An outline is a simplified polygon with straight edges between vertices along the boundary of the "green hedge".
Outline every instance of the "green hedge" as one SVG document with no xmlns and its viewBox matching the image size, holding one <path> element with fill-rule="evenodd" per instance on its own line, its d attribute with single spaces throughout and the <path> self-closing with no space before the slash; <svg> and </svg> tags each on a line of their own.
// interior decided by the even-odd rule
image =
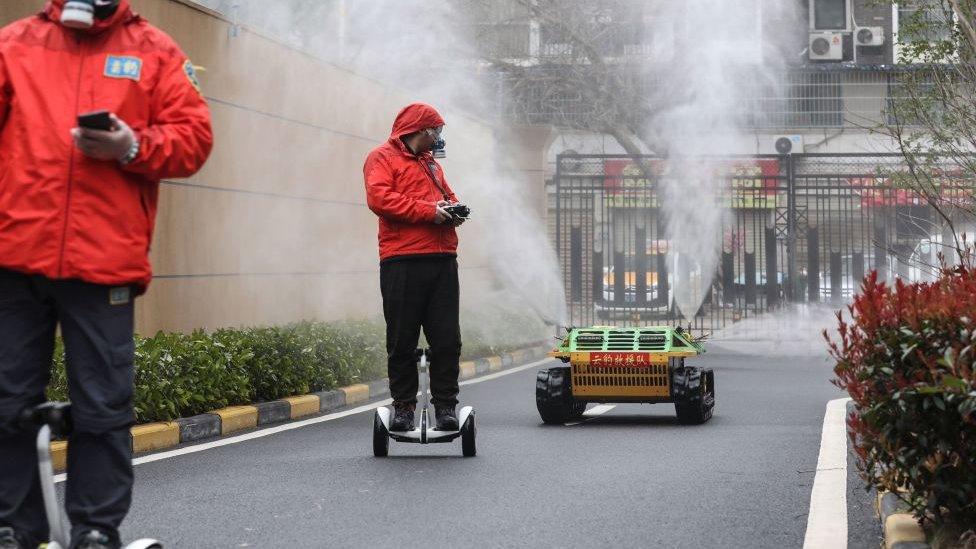
<svg viewBox="0 0 976 549">
<path fill-rule="evenodd" d="M 225 406 L 265 401 L 380 379 L 386 376 L 384 324 L 378 321 L 346 321 L 337 323 L 303 322 L 277 327 L 223 329 L 213 332 L 197 331 L 190 334 L 160 332 L 151 338 L 136 337 L 135 409 L 138 422 L 166 421 L 194 415 Z M 507 352 L 532 341 L 530 321 L 513 317 L 505 322 L 504 334 L 487 332 L 477 328 L 463 332 L 465 359 Z M 68 400 L 63 344 L 58 340 L 48 398 L 55 400 Z M 509 343 L 499 345 L 497 337 L 508 338 Z"/>
</svg>

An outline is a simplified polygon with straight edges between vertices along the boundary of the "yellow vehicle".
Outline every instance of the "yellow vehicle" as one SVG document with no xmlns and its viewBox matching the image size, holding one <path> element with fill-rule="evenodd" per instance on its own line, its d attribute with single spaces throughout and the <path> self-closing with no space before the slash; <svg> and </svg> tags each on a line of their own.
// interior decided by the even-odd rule
<svg viewBox="0 0 976 549">
<path fill-rule="evenodd" d="M 679 422 L 698 425 L 711 418 L 715 402 L 713 370 L 689 365 L 685 361 L 705 353 L 702 343 L 680 327 L 665 327 L 622 328 L 598 326 L 590 328 L 571 329 L 559 347 L 549 354 L 568 365 L 538 371 L 536 387 L 536 404 L 544 423 L 562 423 L 581 417 L 588 403 L 600 402 L 674 403 Z"/>
</svg>

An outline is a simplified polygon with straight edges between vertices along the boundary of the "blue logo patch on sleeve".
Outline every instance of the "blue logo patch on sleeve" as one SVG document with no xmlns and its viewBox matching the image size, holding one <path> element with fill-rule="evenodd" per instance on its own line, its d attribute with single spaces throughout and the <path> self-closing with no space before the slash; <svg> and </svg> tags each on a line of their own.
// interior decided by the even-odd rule
<svg viewBox="0 0 976 549">
<path fill-rule="evenodd" d="M 141 59 L 136 57 L 118 56 L 107 56 L 104 72 L 104 76 L 112 78 L 125 79 L 130 79 L 136 81 L 140 80 L 143 63 Z"/>
<path fill-rule="evenodd" d="M 191 84 L 196 90 L 197 92 L 202 94 L 202 90 L 195 68 L 190 60 L 186 60 L 183 66 L 184 72 Z"/>
</svg>

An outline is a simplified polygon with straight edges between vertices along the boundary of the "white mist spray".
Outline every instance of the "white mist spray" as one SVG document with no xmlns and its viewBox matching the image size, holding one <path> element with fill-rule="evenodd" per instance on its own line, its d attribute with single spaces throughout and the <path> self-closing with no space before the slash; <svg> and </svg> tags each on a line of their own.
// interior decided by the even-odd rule
<svg viewBox="0 0 976 549">
<path fill-rule="evenodd" d="M 793 8 L 784 2 L 764 0 L 688 0 L 662 3 L 649 31 L 655 35 L 675 37 L 673 41 L 658 41 L 660 54 L 666 61 L 653 60 L 651 68 L 658 82 L 666 83 L 660 98 L 665 105 L 652 120 L 650 131 L 668 158 L 662 198 L 667 214 L 667 227 L 670 240 L 669 259 L 673 274 L 673 302 L 685 318 L 691 318 L 700 307 L 712 282 L 720 258 L 723 229 L 732 219 L 727 196 L 723 188 L 727 183 L 732 164 L 707 157 L 747 150 L 755 138 L 747 136 L 743 105 L 747 104 L 758 82 L 775 87 L 786 55 L 777 38 L 766 33 L 763 22 L 789 20 Z"/>
<path fill-rule="evenodd" d="M 526 340 L 547 337 L 546 323 L 566 323 L 565 300 L 557 259 L 548 238 L 540 203 L 534 205 L 528 197 L 542 190 L 527 188 L 525 179 L 513 175 L 506 132 L 492 126 L 483 115 L 492 111 L 497 90 L 472 73 L 472 60 L 477 50 L 461 21 L 466 20 L 458 5 L 417 0 L 374 0 L 357 2 L 337 0 L 294 0 L 270 2 L 263 0 L 212 0 L 215 8 L 226 9 L 237 3 L 241 18 L 327 62 L 331 62 L 390 85 L 391 93 L 435 106 L 446 120 L 447 158 L 443 162 L 447 179 L 460 198 L 473 209 L 472 219 L 459 229 L 462 270 L 462 308 L 466 310 L 465 328 L 478 328 L 489 342 L 511 342 L 511 316 L 535 315 L 539 322 L 520 336 Z M 375 258 L 376 249 L 343 251 L 351 255 L 365 254 Z M 397 112 L 388 113 L 391 126 Z"/>
</svg>

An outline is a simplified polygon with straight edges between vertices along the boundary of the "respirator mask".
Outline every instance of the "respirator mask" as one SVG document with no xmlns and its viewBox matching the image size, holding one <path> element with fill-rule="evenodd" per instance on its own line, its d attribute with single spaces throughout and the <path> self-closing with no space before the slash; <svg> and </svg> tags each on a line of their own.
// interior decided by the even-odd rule
<svg viewBox="0 0 976 549">
<path fill-rule="evenodd" d="M 434 143 L 432 147 L 432 153 L 435 158 L 446 158 L 446 141 L 441 138 L 442 127 L 428 129 L 426 131 L 427 135 L 434 139 Z"/>
<path fill-rule="evenodd" d="M 66 27 L 77 29 L 86 29 L 91 28 L 94 24 L 96 19 L 103 20 L 113 15 L 117 10 L 119 6 L 120 0 L 66 0 L 63 7 L 61 17 L 61 23 Z"/>
</svg>

